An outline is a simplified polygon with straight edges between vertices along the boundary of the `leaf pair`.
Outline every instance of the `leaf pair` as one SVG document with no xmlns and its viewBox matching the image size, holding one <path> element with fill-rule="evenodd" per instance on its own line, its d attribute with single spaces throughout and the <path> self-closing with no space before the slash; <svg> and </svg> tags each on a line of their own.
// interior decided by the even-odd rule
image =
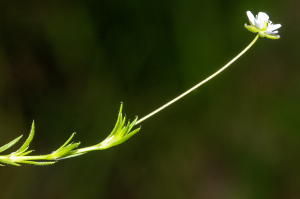
<svg viewBox="0 0 300 199">
<path fill-rule="evenodd" d="M 14 151 L 11 155 L 5 156 L 8 158 L 0 157 L 0 162 L 1 162 L 12 165 L 19 166 L 19 164 L 15 163 L 14 158 L 15 160 L 15 156 L 24 156 L 32 152 L 33 151 L 27 151 L 28 148 L 31 141 L 32 141 L 34 134 L 34 123 L 33 121 L 29 137 L 26 140 L 22 146 L 15 152 Z M 0 153 L 8 149 L 18 142 L 21 138 L 24 135 L 22 135 L 5 145 L 0 148 Z"/>
</svg>

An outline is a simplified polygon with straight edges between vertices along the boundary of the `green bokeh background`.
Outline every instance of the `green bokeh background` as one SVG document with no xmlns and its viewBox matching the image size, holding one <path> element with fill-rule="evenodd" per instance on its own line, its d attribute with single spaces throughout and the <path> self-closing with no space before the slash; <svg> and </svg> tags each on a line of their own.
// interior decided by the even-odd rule
<svg viewBox="0 0 300 199">
<path fill-rule="evenodd" d="M 123 144 L 103 151 L 92 152 L 82 156 L 62 161 L 50 166 L 40 166 L 24 165 L 20 167 L 8 166 L 0 168 L 0 198 L 9 199 L 71 198 L 136 199 L 271 199 L 300 198 L 300 55 L 300 11 L 300 1 L 290 0 L 197 1 L 193 0 L 76 0 L 70 1 L 0 0 L 0 145 L 4 144 L 22 134 L 28 135 L 32 120 L 36 122 L 36 134 L 30 148 L 36 150 L 34 154 L 47 154 L 58 148 L 73 132 L 77 132 L 74 141 L 81 141 L 81 147 L 93 145 L 103 140 L 111 131 L 117 118 L 120 102 L 124 103 L 123 113 L 132 120 L 137 115 L 141 118 L 196 84 L 223 66 L 248 45 L 256 37 L 242 26 L 248 22 L 245 11 L 249 10 L 256 14 L 260 11 L 266 12 L 274 23 L 281 23 L 280 33 L 281 39 L 276 41 L 260 38 L 250 50 L 223 73 L 162 112 L 141 123 L 142 128 L 139 133 Z"/>
</svg>

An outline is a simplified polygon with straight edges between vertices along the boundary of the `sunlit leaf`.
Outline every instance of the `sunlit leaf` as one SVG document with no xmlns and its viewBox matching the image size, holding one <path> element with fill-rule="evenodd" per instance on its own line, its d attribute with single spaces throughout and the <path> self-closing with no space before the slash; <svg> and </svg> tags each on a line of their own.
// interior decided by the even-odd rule
<svg viewBox="0 0 300 199">
<path fill-rule="evenodd" d="M 2 152 L 13 146 L 13 145 L 19 141 L 22 136 L 22 135 L 12 141 L 5 145 L 0 148 L 0 152 Z"/>
<path fill-rule="evenodd" d="M 34 121 L 33 121 L 31 130 L 29 136 L 22 146 L 21 146 L 19 150 L 18 150 L 13 154 L 20 154 L 24 152 L 28 149 L 29 145 L 33 138 L 34 134 L 35 127 L 34 126 Z"/>
</svg>

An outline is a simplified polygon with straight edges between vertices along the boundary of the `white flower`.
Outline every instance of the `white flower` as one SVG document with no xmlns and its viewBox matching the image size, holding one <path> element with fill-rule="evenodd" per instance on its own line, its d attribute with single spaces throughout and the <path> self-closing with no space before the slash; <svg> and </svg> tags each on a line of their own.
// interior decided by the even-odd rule
<svg viewBox="0 0 300 199">
<path fill-rule="evenodd" d="M 276 33 L 278 33 L 277 29 L 281 27 L 281 24 L 274 24 L 269 20 L 269 16 L 265 13 L 263 12 L 259 12 L 255 19 L 254 15 L 249 11 L 247 11 L 247 15 L 250 23 L 252 25 L 249 25 L 245 24 L 245 28 L 252 32 L 257 33 L 262 37 L 266 37 L 272 39 L 278 39 L 281 37 Z"/>
</svg>

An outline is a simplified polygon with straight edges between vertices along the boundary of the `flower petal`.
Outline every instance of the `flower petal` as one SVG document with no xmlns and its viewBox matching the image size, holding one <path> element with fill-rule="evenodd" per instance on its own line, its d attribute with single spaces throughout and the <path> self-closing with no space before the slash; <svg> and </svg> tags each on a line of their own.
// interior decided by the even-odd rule
<svg viewBox="0 0 300 199">
<path fill-rule="evenodd" d="M 254 15 L 249 11 L 246 12 L 246 13 L 248 17 L 249 21 L 251 24 L 251 25 L 255 25 L 254 19 Z"/>
<path fill-rule="evenodd" d="M 269 17 L 266 13 L 262 12 L 259 12 L 258 15 L 257 20 L 261 22 L 262 23 L 265 21 L 267 21 L 268 23 Z"/>
<path fill-rule="evenodd" d="M 272 34 L 270 35 L 274 34 L 273 35 L 278 33 L 278 31 L 276 30 L 274 31 L 270 30 L 266 30 L 265 33 L 268 34 Z"/>
<path fill-rule="evenodd" d="M 254 19 L 255 24 L 253 24 L 261 30 L 263 27 L 264 23 L 259 21 L 260 20 Z"/>
<path fill-rule="evenodd" d="M 273 25 L 268 25 L 267 30 L 272 30 L 270 31 L 275 30 L 281 27 L 281 24 L 275 24 Z"/>
</svg>

